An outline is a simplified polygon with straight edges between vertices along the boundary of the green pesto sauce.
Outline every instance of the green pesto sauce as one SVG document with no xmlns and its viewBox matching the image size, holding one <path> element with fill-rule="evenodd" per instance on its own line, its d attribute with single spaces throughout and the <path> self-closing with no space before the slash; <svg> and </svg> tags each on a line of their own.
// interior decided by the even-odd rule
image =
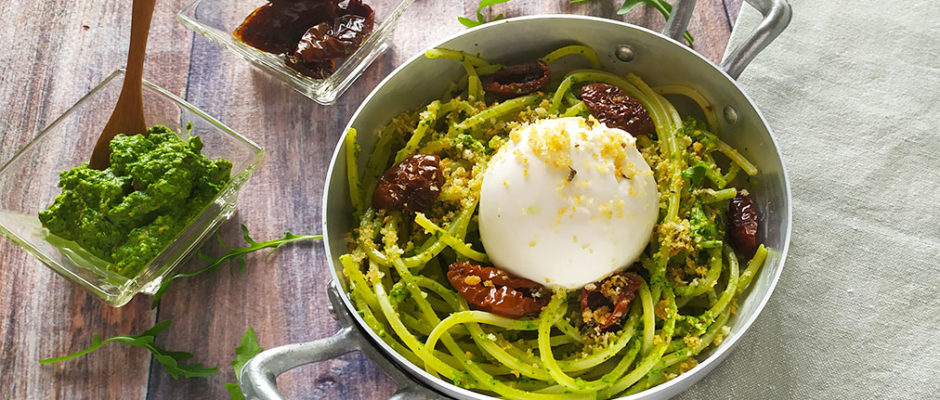
<svg viewBox="0 0 940 400">
<path fill-rule="evenodd" d="M 53 234 L 76 243 L 89 252 L 109 263 L 108 270 L 128 278 L 134 277 L 162 252 L 177 235 L 207 206 L 229 180 L 232 163 L 224 159 L 210 160 L 201 154 L 202 140 L 194 135 L 187 143 L 166 126 L 156 125 L 148 129 L 149 135 L 117 135 L 110 143 L 110 167 L 104 170 L 90 169 L 86 163 L 61 173 L 58 185 L 62 190 L 49 208 L 39 213 L 40 222 Z"/>
</svg>

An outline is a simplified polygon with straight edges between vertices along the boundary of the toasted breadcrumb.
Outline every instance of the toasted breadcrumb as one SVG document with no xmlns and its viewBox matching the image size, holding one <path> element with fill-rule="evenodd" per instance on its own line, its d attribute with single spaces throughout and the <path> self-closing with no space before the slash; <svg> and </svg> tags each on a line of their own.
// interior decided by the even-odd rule
<svg viewBox="0 0 940 400">
<path fill-rule="evenodd" d="M 479 276 L 473 275 L 469 275 L 471 276 L 467 276 L 464 280 L 464 283 L 471 286 L 479 284 L 481 282 L 481 278 Z"/>
</svg>

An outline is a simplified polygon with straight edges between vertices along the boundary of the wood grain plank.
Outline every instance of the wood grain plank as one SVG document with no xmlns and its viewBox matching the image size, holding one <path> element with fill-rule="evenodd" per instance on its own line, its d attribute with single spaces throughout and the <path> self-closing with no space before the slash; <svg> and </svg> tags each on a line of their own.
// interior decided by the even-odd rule
<svg viewBox="0 0 940 400">
<path fill-rule="evenodd" d="M 238 215 L 221 230 L 227 243 L 241 243 L 239 222 L 248 225 L 256 239 L 279 237 L 285 229 L 300 233 L 319 232 L 322 185 L 332 151 L 348 118 L 367 93 L 393 69 L 393 59 L 385 57 L 376 62 L 338 104 L 328 107 L 318 105 L 277 81 L 253 69 L 236 57 L 200 37 L 193 46 L 191 79 L 187 100 L 254 140 L 267 150 L 265 163 L 240 194 Z M 222 372 L 206 380 L 173 381 L 158 365 L 153 365 L 149 399 L 200 398 L 225 398 L 224 383 L 236 381 L 229 365 L 241 335 L 248 326 L 254 327 L 264 347 L 307 341 L 330 335 L 340 328 L 326 311 L 328 303 L 324 288 L 330 276 L 320 242 L 281 249 L 272 258 L 260 253 L 248 256 L 246 273 L 234 276 L 224 272 L 212 278 L 178 281 L 165 295 L 159 309 L 159 319 L 174 319 L 184 331 L 161 340 L 166 347 L 192 349 L 198 359 L 224 366 Z M 394 386 L 360 353 L 321 363 L 288 374 L 280 379 L 280 388 L 291 398 L 366 398 L 375 393 L 390 392 Z M 213 245 L 206 252 L 217 254 L 220 250 Z"/>
<path fill-rule="evenodd" d="M 0 399 L 74 398 L 139 399 L 145 398 L 150 356 L 146 351 L 111 344 L 83 359 L 47 366 L 39 365 L 38 359 L 61 355 L 87 347 L 95 333 L 105 336 L 138 332 L 152 325 L 155 315 L 148 310 L 146 299 L 137 299 L 121 309 L 110 308 L 50 270 L 5 239 L 0 239 L 0 371 Z M 0 47 L 0 95 L 5 101 L 0 104 L 0 162 L 6 162 L 48 124 L 115 69 L 124 65 L 130 24 L 130 2 L 63 1 L 41 2 L 11 0 L 0 2 L 0 11 L 5 23 L 0 25 L 0 37 L 8 38 Z M 180 6 L 179 2 L 161 2 L 155 14 L 145 73 L 145 77 L 177 93 L 183 92 L 187 78 L 189 36 L 175 29 L 174 13 Z"/>
<path fill-rule="evenodd" d="M 193 58 L 194 73 L 206 78 L 191 82 L 188 99 L 255 140 L 268 151 L 262 170 L 247 184 L 240 197 L 239 214 L 221 230 L 227 243 L 241 243 L 239 223 L 247 223 L 256 239 L 279 237 L 284 230 L 307 233 L 319 232 L 322 185 L 331 153 L 348 115 L 352 112 L 351 105 L 319 106 L 276 81 L 249 68 L 229 54 L 214 54 L 218 50 L 214 45 L 196 42 Z M 311 340 L 333 333 L 338 327 L 326 311 L 327 303 L 324 288 L 329 276 L 321 244 L 315 243 L 282 249 L 272 258 L 260 253 L 248 256 L 246 272 L 238 276 L 222 273 L 210 279 L 197 278 L 178 282 L 166 293 L 159 310 L 159 318 L 176 320 L 186 331 L 179 335 L 168 336 L 161 344 L 168 347 L 194 349 L 198 358 L 226 366 L 232 359 L 241 334 L 249 326 L 254 327 L 264 347 Z M 224 395 L 223 383 L 235 381 L 230 367 L 207 381 L 197 380 L 174 382 L 154 365 L 150 398 L 218 398 Z M 359 385 L 337 385 L 330 398 L 339 396 L 364 397 L 373 390 Z M 378 78 L 391 70 L 386 61 L 375 66 L 359 84 L 374 86 Z M 317 375 L 352 367 L 343 361 L 331 361 L 314 366 Z M 286 376 L 281 388 L 290 394 L 293 387 L 311 390 L 310 381 L 306 378 L 293 382 Z M 360 367 L 343 376 L 354 376 L 358 382 L 365 382 L 367 374 L 360 374 Z M 206 60 L 221 60 L 229 68 L 217 70 L 212 63 L 202 63 Z M 326 382 L 344 380 L 321 377 L 316 380 Z M 214 246 L 206 251 L 217 254 L 220 250 Z M 228 93 L 222 99 L 216 93 Z"/>
</svg>

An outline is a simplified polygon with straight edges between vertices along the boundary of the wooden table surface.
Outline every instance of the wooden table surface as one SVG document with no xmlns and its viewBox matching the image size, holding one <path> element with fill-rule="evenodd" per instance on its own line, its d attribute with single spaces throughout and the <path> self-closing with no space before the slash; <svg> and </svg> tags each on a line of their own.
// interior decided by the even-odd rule
<svg viewBox="0 0 940 400">
<path fill-rule="evenodd" d="M 156 310 L 150 310 L 150 297 L 141 295 L 122 308 L 111 308 L 57 274 L 4 238 L 0 240 L 0 399 L 228 399 L 223 383 L 236 380 L 230 364 L 244 329 L 254 327 L 264 348 L 330 336 L 339 328 L 327 310 L 326 284 L 330 275 L 321 243 L 307 243 L 283 248 L 271 258 L 266 253 L 249 255 L 247 271 L 235 277 L 227 273 L 175 281 Z M 240 195 L 238 213 L 220 229 L 225 242 L 241 244 L 239 224 L 249 225 L 255 239 L 274 239 L 287 230 L 297 233 L 315 233 L 320 229 L 322 184 L 332 150 L 351 114 L 379 81 L 406 59 L 444 37 L 464 30 L 455 17 L 474 15 L 477 1 L 418 0 L 407 12 L 395 36 L 393 47 L 373 64 L 334 106 L 321 106 L 252 68 L 244 61 L 178 24 L 174 14 L 190 0 L 163 0 L 158 2 L 152 24 L 144 77 L 179 95 L 267 149 L 267 159 Z M 131 1 L 72 0 L 62 1 L 0 0 L 0 163 L 5 163 L 42 129 L 116 68 L 124 64 L 129 33 Z M 382 399 L 394 392 L 394 384 L 363 355 L 354 353 L 329 361 L 306 366 L 281 376 L 278 387 L 290 398 Z M 204 365 L 220 365 L 219 372 L 208 378 L 174 380 L 145 350 L 113 343 L 76 360 L 43 366 L 37 360 L 66 354 L 89 346 L 94 335 L 136 334 L 167 318 L 173 325 L 156 339 L 163 348 L 190 351 Z M 664 22 L 658 12 L 643 6 L 625 16 L 615 15 L 621 1 L 597 0 L 573 5 L 564 0 L 515 0 L 494 7 L 493 12 L 513 16 L 546 13 L 585 14 L 623 20 L 661 30 Z M 696 50 L 715 62 L 720 60 L 742 0 L 699 0 L 690 27 Z M 193 269 L 205 264 L 196 258 L 181 268 Z M 211 244 L 204 249 L 207 254 L 220 254 L 219 245 Z"/>
</svg>

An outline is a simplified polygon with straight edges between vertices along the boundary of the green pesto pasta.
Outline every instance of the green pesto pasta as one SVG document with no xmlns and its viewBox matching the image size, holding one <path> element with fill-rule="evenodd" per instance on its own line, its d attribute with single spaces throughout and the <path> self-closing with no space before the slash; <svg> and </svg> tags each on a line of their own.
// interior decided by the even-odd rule
<svg viewBox="0 0 940 400">
<path fill-rule="evenodd" d="M 734 252 L 724 231 L 729 201 L 745 189 L 734 186 L 738 171 L 756 175 L 756 167 L 714 133 L 718 121 L 708 100 L 695 88 L 678 85 L 651 87 L 633 73 L 623 76 L 600 70 L 598 56 L 589 46 L 571 45 L 552 51 L 539 60 L 549 64 L 568 57 L 579 57 L 589 69 L 578 69 L 558 78 L 544 90 L 500 101 L 485 92 L 481 80 L 505 67 L 480 57 L 451 49 L 432 49 L 425 56 L 459 64 L 467 74 L 439 98 L 393 119 L 379 134 L 377 148 L 361 165 L 355 131 L 347 132 L 346 144 L 351 200 L 359 225 L 352 233 L 348 253 L 340 257 L 351 298 L 366 323 L 385 343 L 409 361 L 458 386 L 507 399 L 587 399 L 610 398 L 639 392 L 667 381 L 696 366 L 696 358 L 728 336 L 727 323 L 769 253 L 762 245 L 751 258 Z M 604 83 L 619 87 L 642 104 L 650 114 L 656 133 L 637 138 L 637 147 L 653 171 L 660 197 L 660 213 L 649 244 L 631 271 L 642 282 L 621 322 L 606 330 L 587 330 L 578 299 L 581 290 L 554 289 L 539 313 L 514 319 L 473 308 L 447 279 L 447 266 L 460 261 L 486 265 L 490 260 L 481 244 L 477 218 L 481 181 L 488 162 L 514 129 L 539 120 L 575 116 L 592 118 L 588 106 L 576 95 L 581 84 Z M 422 212 L 375 210 L 370 199 L 379 177 L 391 167 L 416 154 L 439 156 L 444 184 L 434 205 Z M 686 95 L 702 108 L 708 126 L 690 117 L 684 118 L 663 95 Z"/>
</svg>

